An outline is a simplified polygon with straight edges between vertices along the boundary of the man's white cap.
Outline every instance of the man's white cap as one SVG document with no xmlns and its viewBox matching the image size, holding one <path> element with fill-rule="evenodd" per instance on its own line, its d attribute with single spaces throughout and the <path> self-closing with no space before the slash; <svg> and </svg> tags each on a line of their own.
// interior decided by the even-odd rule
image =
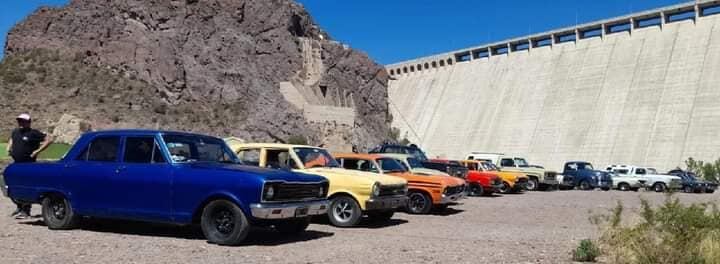
<svg viewBox="0 0 720 264">
<path fill-rule="evenodd" d="M 29 114 L 25 113 L 21 114 L 15 119 L 22 120 L 31 121 L 31 118 Z"/>
</svg>

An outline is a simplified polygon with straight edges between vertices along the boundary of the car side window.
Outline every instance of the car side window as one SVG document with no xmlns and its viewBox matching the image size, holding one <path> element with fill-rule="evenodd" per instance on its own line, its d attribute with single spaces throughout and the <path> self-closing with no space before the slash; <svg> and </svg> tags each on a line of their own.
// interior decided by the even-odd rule
<svg viewBox="0 0 720 264">
<path fill-rule="evenodd" d="M 260 149 L 243 149 L 245 150 L 240 150 L 237 154 L 241 161 L 245 164 L 251 165 L 254 166 L 259 166 L 260 158 Z"/>
<path fill-rule="evenodd" d="M 503 158 L 505 159 L 501 159 L 501 166 L 504 167 L 515 167 L 513 159 L 507 158 Z"/>
<path fill-rule="evenodd" d="M 165 160 L 155 141 L 154 137 L 128 137 L 125 141 L 125 145 L 124 156 L 123 160 L 127 163 L 165 163 Z"/>
<path fill-rule="evenodd" d="M 646 174 L 646 170 L 641 168 L 637 168 L 635 172 L 635 174 L 641 175 L 645 175 Z"/>
<path fill-rule="evenodd" d="M 266 167 L 276 169 L 299 169 L 299 168 L 292 158 L 290 154 L 289 150 L 285 149 L 274 150 L 268 148 L 266 156 Z"/>
<path fill-rule="evenodd" d="M 108 162 L 112 162 L 117 161 L 117 157 L 120 143 L 120 137 L 116 136 L 110 136 L 108 137 L 100 137 L 93 139 L 90 143 L 76 159 L 82 161 Z"/>
</svg>

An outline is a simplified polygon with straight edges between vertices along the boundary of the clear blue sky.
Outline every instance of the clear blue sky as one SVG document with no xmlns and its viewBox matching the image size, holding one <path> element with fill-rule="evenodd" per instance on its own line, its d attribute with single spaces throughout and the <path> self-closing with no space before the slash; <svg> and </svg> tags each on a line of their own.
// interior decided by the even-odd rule
<svg viewBox="0 0 720 264">
<path fill-rule="evenodd" d="M 381 63 L 385 64 L 525 35 L 607 18 L 688 1 L 681 0 L 470 0 L 348 0 L 344 1 L 322 0 L 299 0 L 310 12 L 318 23 L 336 39 L 353 47 L 365 51 L 373 58 Z M 61 5 L 68 0 L 2 0 L 0 4 L 0 42 L 4 47 L 6 32 L 16 23 L 41 5 Z"/>
</svg>

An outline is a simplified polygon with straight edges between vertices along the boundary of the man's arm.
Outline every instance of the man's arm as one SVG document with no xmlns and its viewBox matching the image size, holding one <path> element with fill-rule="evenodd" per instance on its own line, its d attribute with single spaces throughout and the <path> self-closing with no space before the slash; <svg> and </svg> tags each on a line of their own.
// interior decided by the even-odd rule
<svg viewBox="0 0 720 264">
<path fill-rule="evenodd" d="M 38 149 L 31 154 L 32 155 L 30 156 L 34 158 L 38 156 L 38 154 L 45 150 L 49 147 L 49 145 L 53 143 L 54 139 L 51 135 L 47 135 L 43 141 Z"/>
<path fill-rule="evenodd" d="M 12 139 L 13 138 L 9 138 L 8 141 L 7 145 L 6 150 L 9 156 L 11 154 L 12 144 L 13 144 Z"/>
</svg>

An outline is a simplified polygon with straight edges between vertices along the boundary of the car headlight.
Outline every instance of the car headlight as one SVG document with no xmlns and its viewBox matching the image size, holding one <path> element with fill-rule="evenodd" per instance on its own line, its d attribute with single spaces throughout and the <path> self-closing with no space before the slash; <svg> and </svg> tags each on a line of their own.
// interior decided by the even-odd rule
<svg viewBox="0 0 720 264">
<path fill-rule="evenodd" d="M 323 186 L 320 186 L 319 189 L 318 193 L 318 197 L 323 197 L 325 193 L 325 190 Z"/>
<path fill-rule="evenodd" d="M 264 200 L 272 200 L 274 198 L 275 190 L 274 192 L 274 187 L 270 185 L 270 186 L 267 187 L 264 193 Z"/>
<path fill-rule="evenodd" d="M 404 185 L 403 186 L 403 194 L 407 194 L 408 192 L 408 185 L 406 184 Z"/>
<path fill-rule="evenodd" d="M 448 187 L 444 187 L 442 194 L 443 192 L 443 194 L 447 194 L 448 192 Z"/>
<path fill-rule="evenodd" d="M 377 181 L 372 187 L 372 195 L 376 197 L 380 195 L 380 185 Z"/>
</svg>

